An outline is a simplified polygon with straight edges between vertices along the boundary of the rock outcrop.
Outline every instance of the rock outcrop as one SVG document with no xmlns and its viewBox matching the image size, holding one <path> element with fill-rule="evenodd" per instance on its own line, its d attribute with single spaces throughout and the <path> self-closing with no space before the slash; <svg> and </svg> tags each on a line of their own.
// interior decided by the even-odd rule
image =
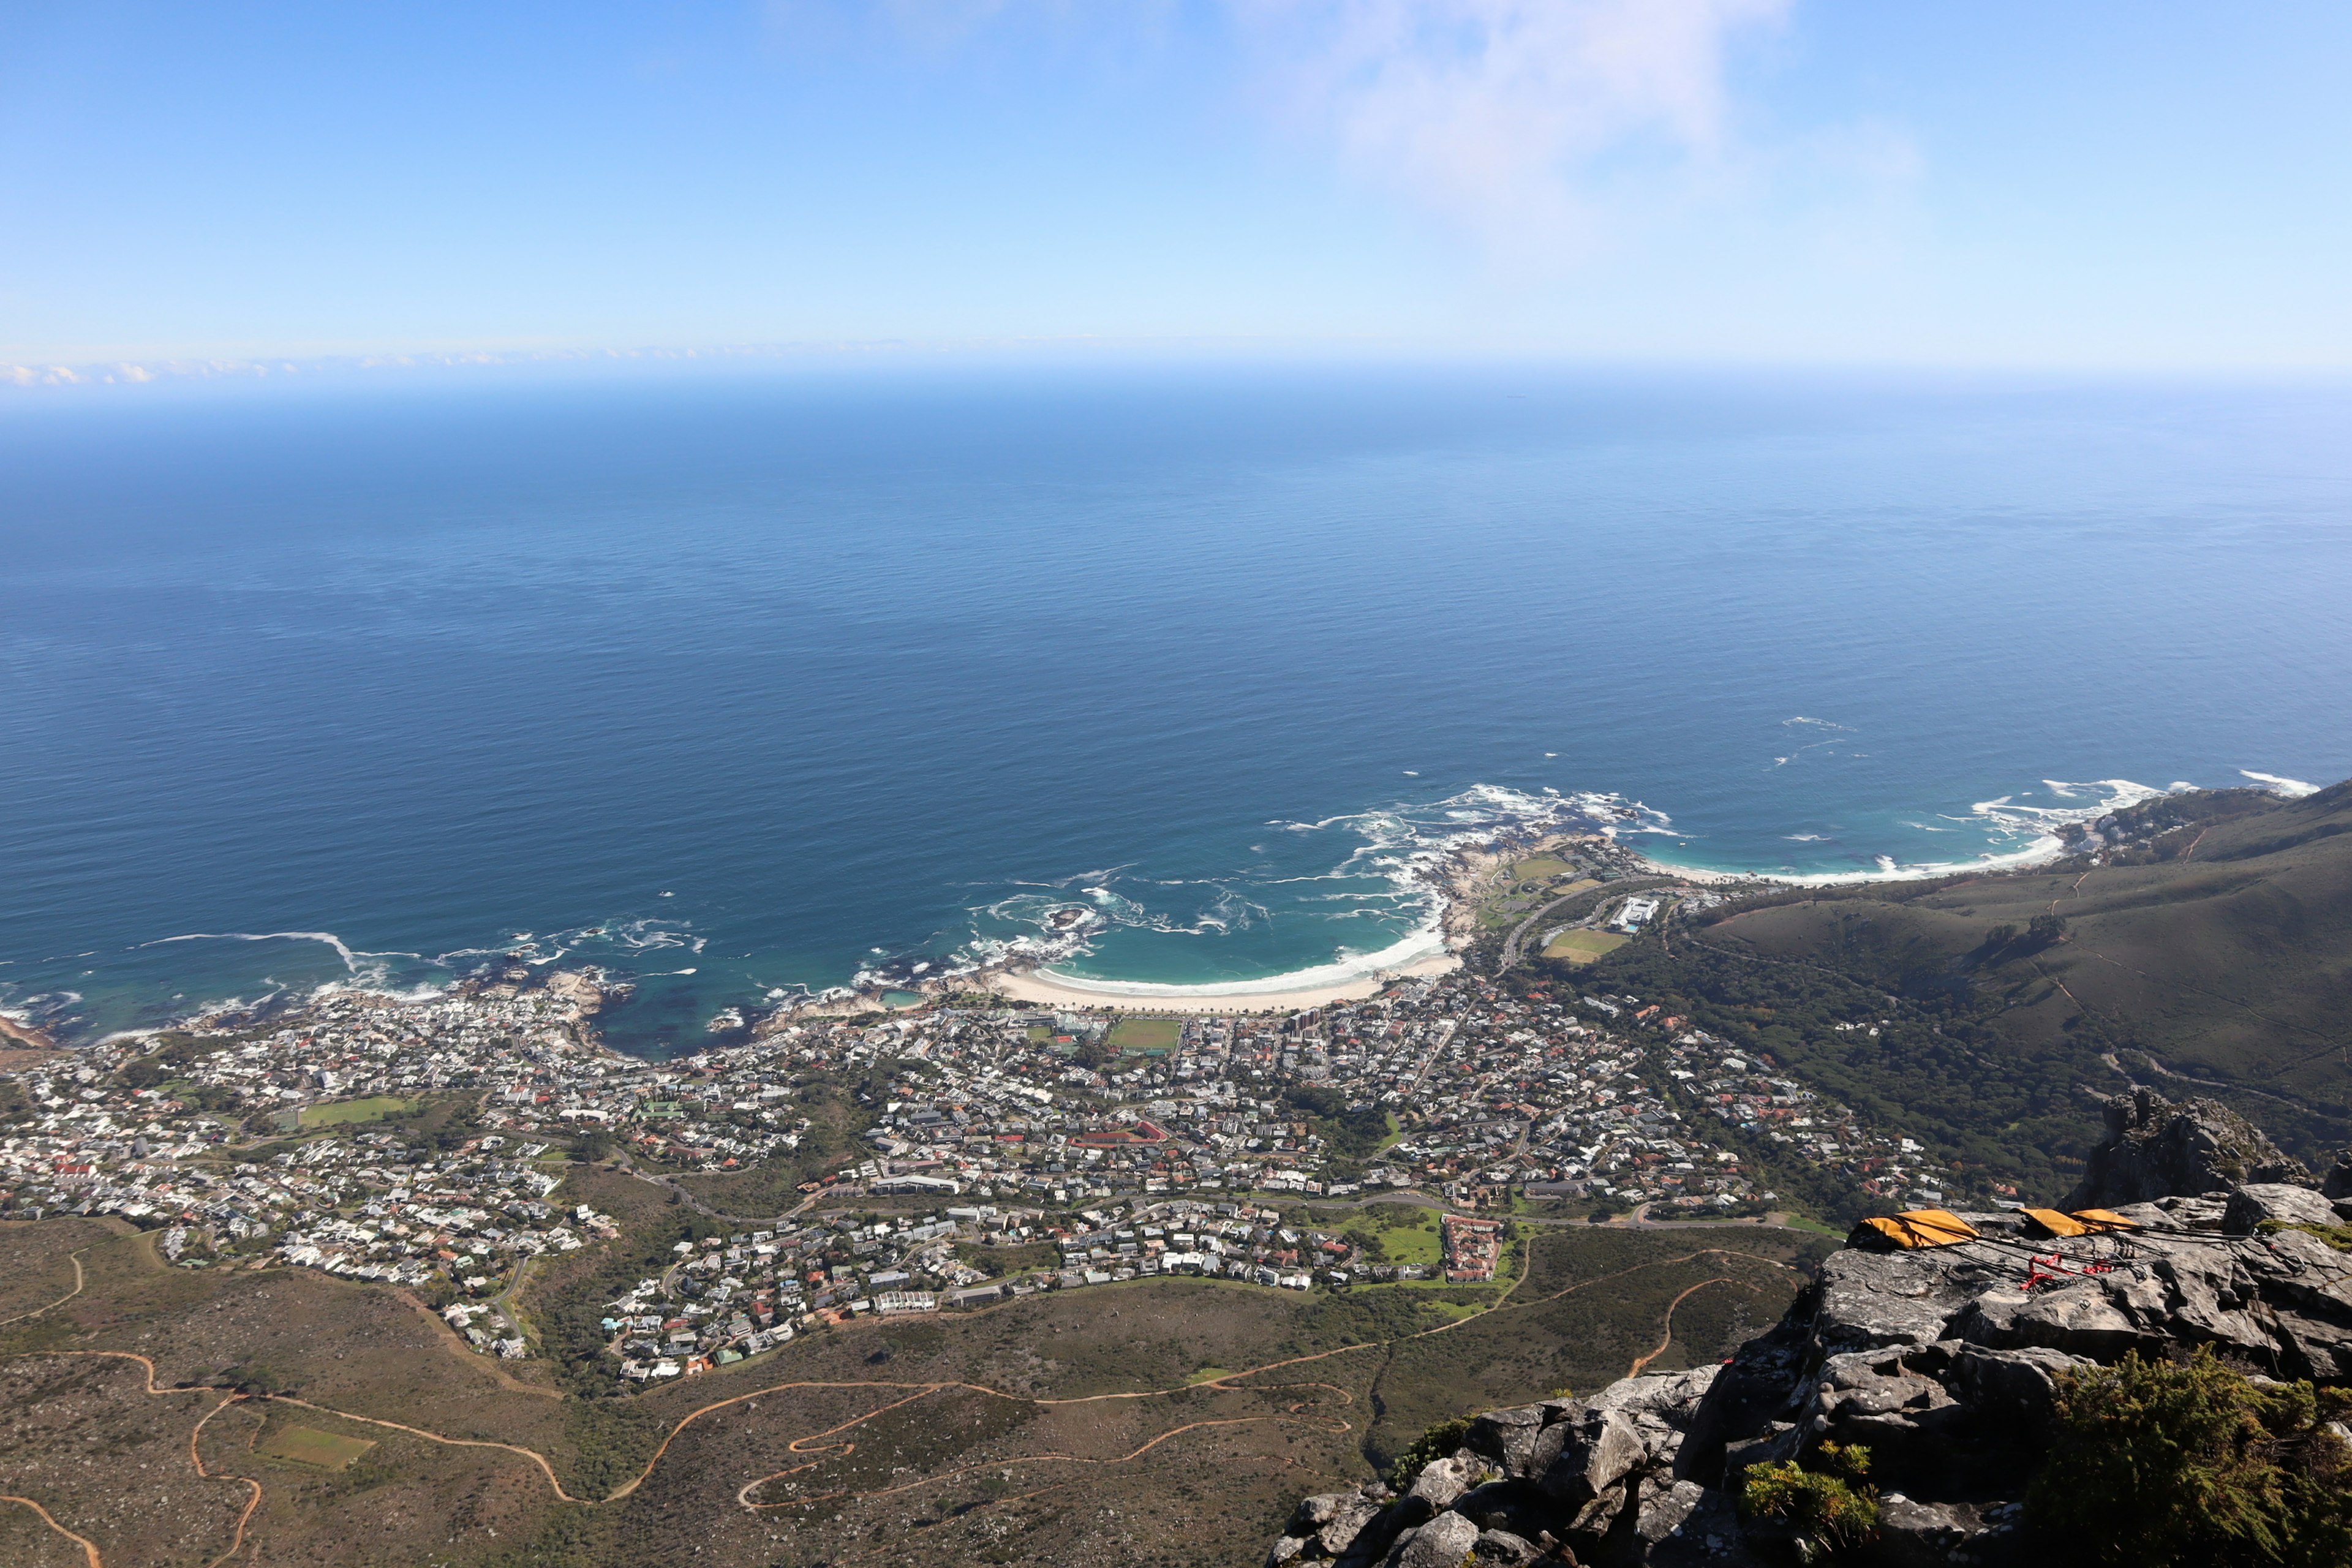
<svg viewBox="0 0 2352 1568">
<path fill-rule="evenodd" d="M 2136 1223 L 2127 1233 L 2054 1238 L 2018 1213 L 1968 1214 L 1979 1240 L 1911 1251 L 1885 1248 L 1871 1231 L 1830 1258 L 1779 1325 L 1721 1365 L 1622 1380 L 1590 1399 L 1546 1401 L 1477 1416 L 1457 1451 L 1432 1464 L 1398 1497 L 1380 1485 L 1304 1502 L 1268 1563 L 1370 1568 L 1461 1568 L 1465 1564 L 1749 1565 L 1795 1561 L 1794 1537 L 1769 1521 L 1742 1521 L 1736 1500 L 1751 1466 L 1798 1458 L 1825 1443 L 1866 1445 L 1882 1506 L 1874 1539 L 1853 1558 L 1891 1566 L 2028 1564 L 2042 1559 L 2026 1535 L 2021 1503 L 2046 1445 L 2060 1379 L 2070 1368 L 2208 1344 L 2273 1376 L 2352 1383 L 2352 1258 L 2329 1245 L 2352 1206 L 2292 1179 L 2303 1173 L 2239 1118 L 2201 1102 L 2176 1108 L 2148 1097 L 2118 1108 L 2106 1160 L 2092 1171 L 2102 1195 L 2169 1178 L 2190 1189 L 2104 1204 Z"/>
<path fill-rule="evenodd" d="M 2311 1178 L 2305 1165 L 2278 1150 L 2261 1131 L 2225 1106 L 2202 1098 L 2177 1105 L 2144 1088 L 2132 1095 L 2116 1097 L 2105 1106 L 2106 1140 L 2091 1154 L 2084 1177 L 2064 1202 L 2064 1208 L 2107 1207 L 2171 1196 L 2224 1193 L 2242 1184 L 2307 1184 Z"/>
</svg>

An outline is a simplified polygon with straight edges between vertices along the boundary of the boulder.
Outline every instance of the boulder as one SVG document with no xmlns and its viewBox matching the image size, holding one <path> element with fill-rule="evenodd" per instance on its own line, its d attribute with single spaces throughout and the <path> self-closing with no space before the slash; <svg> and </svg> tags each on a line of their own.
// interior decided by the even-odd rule
<svg viewBox="0 0 2352 1568">
<path fill-rule="evenodd" d="M 1997 1429 L 2038 1441 L 2053 1417 L 2059 1376 L 2067 1371 L 2094 1363 L 2088 1359 L 2042 1346 L 1997 1350 L 1965 1342 L 1953 1348 L 1949 1385 L 1979 1420 Z"/>
<path fill-rule="evenodd" d="M 2231 1235 L 2253 1235 L 2264 1220 L 2286 1226 L 2315 1225 L 2332 1227 L 2341 1224 L 2334 1205 L 2322 1194 L 2299 1185 L 2264 1183 L 2242 1185 L 2230 1194 L 2223 1215 L 2222 1228 Z"/>
<path fill-rule="evenodd" d="M 1314 1541 L 1323 1555 L 1338 1557 L 1352 1546 L 1364 1529 L 1381 1510 L 1381 1505 L 1360 1494 L 1347 1494 L 1340 1504 L 1327 1519 L 1319 1521 L 1312 1533 Z"/>
<path fill-rule="evenodd" d="M 2116 1098 L 2105 1105 L 2106 1139 L 2089 1156 L 2084 1179 L 2061 1205 L 2069 1210 L 2137 1203 L 2170 1195 L 2221 1193 L 2243 1184 L 2307 1184 L 2310 1174 L 2303 1164 L 2280 1152 L 2261 1131 L 2218 1101 L 2198 1098 L 2178 1106 L 2146 1088 Z"/>
<path fill-rule="evenodd" d="M 1542 1489 L 1562 1503 L 1579 1508 L 1607 1493 L 1646 1458 L 1646 1448 L 1634 1424 L 1616 1410 L 1589 1410 L 1580 1417 L 1557 1424 L 1563 1433 L 1558 1455 L 1539 1479 Z"/>
<path fill-rule="evenodd" d="M 1710 1488 L 1697 1488 L 1695 1499 L 1683 1489 L 1693 1485 L 1685 1480 L 1661 1493 L 1656 1506 L 1652 1506 L 1645 1488 L 1644 1509 L 1634 1531 L 1635 1556 L 1645 1568 L 1762 1568 L 1763 1560 L 1750 1549 L 1735 1501 L 1727 1492 Z"/>
<path fill-rule="evenodd" d="M 1459 1513 L 1442 1513 L 1401 1535 L 1385 1560 L 1385 1568 L 1458 1568 L 1472 1552 L 1482 1534 L 1475 1524 Z"/>
<path fill-rule="evenodd" d="M 2340 1153 L 2324 1176 L 2320 1189 L 2323 1195 L 2330 1199 L 2352 1199 L 2352 1149 Z"/>
<path fill-rule="evenodd" d="M 1446 1510 L 1481 1479 L 1481 1468 L 1475 1456 L 1467 1458 L 1458 1457 L 1434 1461 L 1424 1468 L 1395 1506 L 1397 1511 L 1413 1524 Z"/>
<path fill-rule="evenodd" d="M 1472 1422 L 1465 1445 L 1493 1461 L 1507 1475 L 1526 1475 L 1528 1461 L 1546 1426 L 1546 1411 L 1543 1405 L 1532 1405 L 1484 1413 Z"/>
<path fill-rule="evenodd" d="M 1547 1531 L 1566 1525 L 1567 1520 L 1558 1502 L 1531 1481 L 1516 1478 L 1491 1481 L 1471 1489 L 1454 1503 L 1453 1510 L 1464 1514 L 1485 1530 L 1503 1531 L 1533 1540 Z"/>
<path fill-rule="evenodd" d="M 1968 1550 L 1987 1534 L 1990 1528 L 1977 1506 L 1967 1503 L 1927 1503 L 1914 1500 L 1898 1491 L 1882 1495 L 1878 1533 L 1873 1546 L 1872 1559 L 1891 1568 L 1946 1568 L 1947 1564 L 1972 1560 L 1975 1554 Z"/>
<path fill-rule="evenodd" d="M 1542 1549 L 1528 1539 L 1506 1531 L 1484 1530 L 1476 1536 L 1472 1551 L 1472 1558 L 1479 1564 L 1495 1564 L 1501 1568 L 1524 1568 L 1543 1554 Z"/>
</svg>

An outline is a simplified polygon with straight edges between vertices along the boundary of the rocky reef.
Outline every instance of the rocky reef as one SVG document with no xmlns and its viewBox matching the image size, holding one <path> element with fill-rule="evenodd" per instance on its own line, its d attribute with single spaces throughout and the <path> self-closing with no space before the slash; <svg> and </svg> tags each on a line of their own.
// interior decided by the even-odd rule
<svg viewBox="0 0 2352 1568">
<path fill-rule="evenodd" d="M 2352 1383 L 2352 1257 L 2334 1247 L 2352 1209 L 2340 1165 L 2323 1192 L 2243 1120 L 2208 1100 L 2175 1106 L 2144 1091 L 2108 1108 L 2109 1136 L 2069 1207 L 2111 1207 L 2131 1228 L 2063 1237 L 2020 1211 L 1964 1215 L 1977 1239 L 1904 1250 L 1864 1227 L 1823 1266 L 1779 1325 L 1720 1365 L 1621 1380 L 1595 1395 L 1486 1412 L 1470 1423 L 1454 1452 L 1429 1464 L 1399 1494 L 1382 1484 L 1304 1500 L 1266 1558 L 1270 1568 L 1332 1563 L 1349 1568 L 1464 1568 L 1464 1564 L 1757 1565 L 1809 1560 L 1812 1544 L 1780 1518 L 1743 1518 L 1739 1503 L 1750 1468 L 1866 1447 L 1876 1504 L 1874 1527 L 1839 1560 L 1891 1565 L 2026 1564 L 2050 1560 L 2025 1521 L 2022 1500 L 2048 1447 L 2062 1374 L 2129 1355 L 2178 1357 L 2206 1345 L 2259 1377 Z"/>
</svg>

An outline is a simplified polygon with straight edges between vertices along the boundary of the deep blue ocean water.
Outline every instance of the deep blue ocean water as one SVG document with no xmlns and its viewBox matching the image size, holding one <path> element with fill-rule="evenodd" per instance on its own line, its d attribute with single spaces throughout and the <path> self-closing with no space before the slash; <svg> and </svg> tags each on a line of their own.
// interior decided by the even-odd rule
<svg viewBox="0 0 2352 1568">
<path fill-rule="evenodd" d="M 0 1005 L 82 1037 L 351 974 L 415 986 L 511 945 L 646 977 L 613 1033 L 643 1050 L 692 1042 L 718 1007 L 844 982 L 878 958 L 945 963 L 1036 932 L 1051 907 L 1083 905 L 1103 920 L 1064 971 L 1136 983 L 1254 980 L 1394 949 L 1422 916 L 1394 862 L 1449 834 L 1605 802 L 1645 851 L 1686 864 L 1819 875 L 1913 868 L 2030 849 L 2039 823 L 2139 787 L 2340 778 L 2352 763 L 2352 392 L 2340 385 L 1192 367 L 839 372 L 564 382 L 488 372 L 230 393 L 118 389 L 0 404 Z"/>
</svg>

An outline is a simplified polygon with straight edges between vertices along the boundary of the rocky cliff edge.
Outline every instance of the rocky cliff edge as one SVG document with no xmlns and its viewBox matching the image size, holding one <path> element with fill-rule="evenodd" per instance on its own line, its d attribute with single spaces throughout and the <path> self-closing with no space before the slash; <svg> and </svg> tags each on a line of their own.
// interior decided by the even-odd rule
<svg viewBox="0 0 2352 1568">
<path fill-rule="evenodd" d="M 1557 1399 L 1478 1415 L 1456 1451 L 1426 1466 L 1401 1495 L 1382 1484 L 1304 1500 L 1266 1558 L 1269 1568 L 1464 1568 L 1469 1564 L 1704 1565 L 1735 1568 L 1797 1561 L 1805 1553 L 1791 1531 L 1769 1520 L 1743 1521 L 1737 1501 L 1751 1466 L 1800 1458 L 1827 1443 L 1866 1445 L 1880 1506 L 1874 1538 L 1843 1560 L 1901 1567 L 2024 1564 L 2041 1560 L 2021 1521 L 2021 1500 L 2045 1448 L 2060 1376 L 2070 1368 L 2207 1346 L 2270 1377 L 2352 1383 L 2352 1258 L 2322 1236 L 2352 1220 L 2352 1197 L 2322 1191 L 2241 1119 L 2205 1100 L 2175 1107 L 2143 1092 L 2110 1109 L 2108 1142 L 2073 1201 L 2083 1207 L 2105 1197 L 2132 1230 L 2059 1238 L 2021 1213 L 1966 1214 L 1979 1239 L 1913 1251 L 1878 1246 L 1869 1232 L 1830 1258 L 1779 1325 L 1721 1365 L 1622 1380 L 1589 1399 Z"/>
</svg>

